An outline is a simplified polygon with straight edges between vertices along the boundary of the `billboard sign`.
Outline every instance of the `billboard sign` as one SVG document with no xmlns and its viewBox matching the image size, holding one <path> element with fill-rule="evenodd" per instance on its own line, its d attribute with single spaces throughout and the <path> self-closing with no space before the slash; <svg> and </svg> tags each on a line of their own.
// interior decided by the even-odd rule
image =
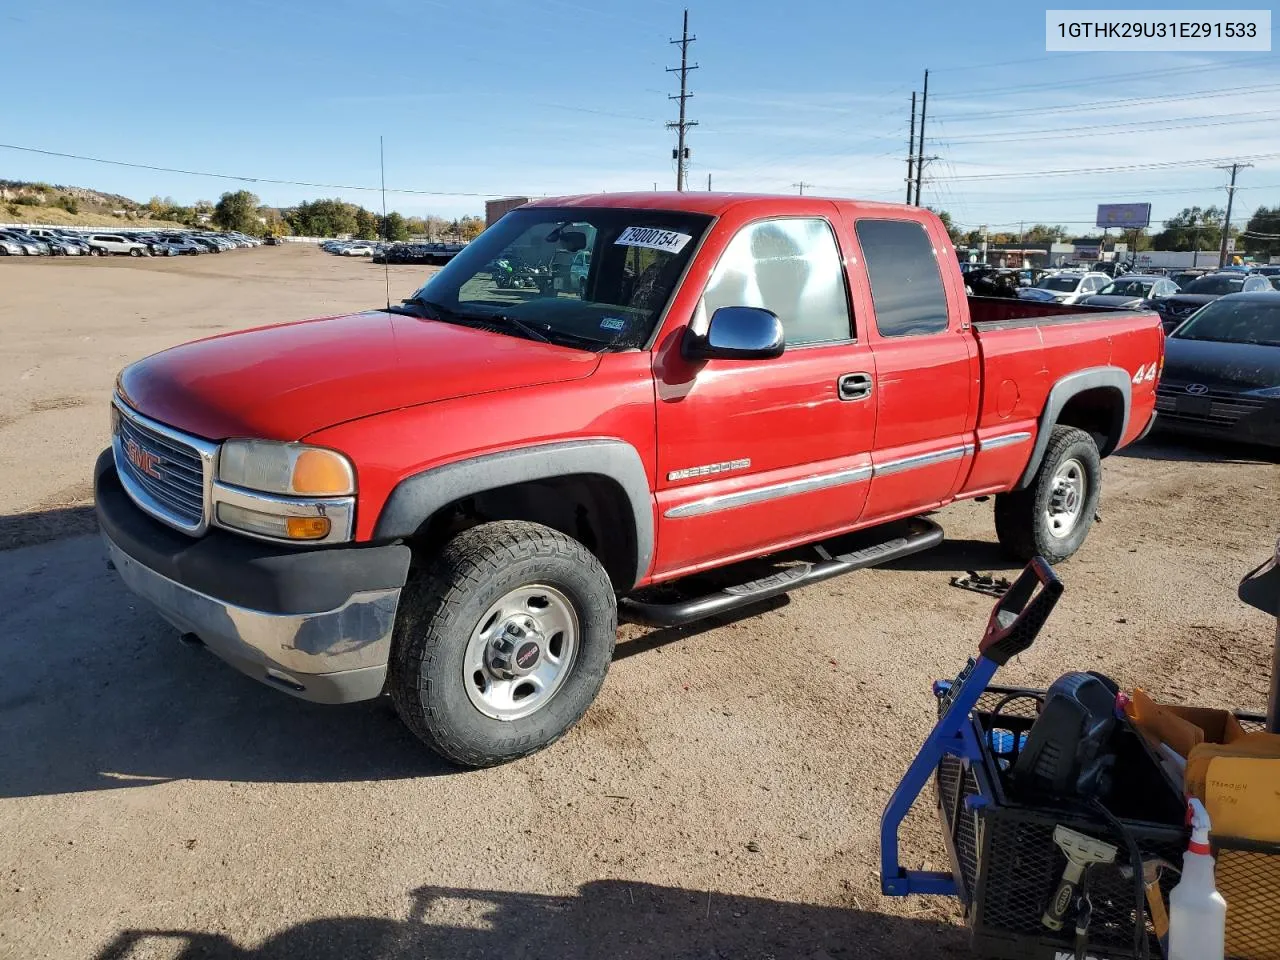
<svg viewBox="0 0 1280 960">
<path fill-rule="evenodd" d="M 1103 228 L 1114 227 L 1125 229 L 1145 228 L 1150 224 L 1151 203 L 1129 203 L 1127 204 L 1101 204 L 1097 206 L 1096 226 Z"/>
</svg>

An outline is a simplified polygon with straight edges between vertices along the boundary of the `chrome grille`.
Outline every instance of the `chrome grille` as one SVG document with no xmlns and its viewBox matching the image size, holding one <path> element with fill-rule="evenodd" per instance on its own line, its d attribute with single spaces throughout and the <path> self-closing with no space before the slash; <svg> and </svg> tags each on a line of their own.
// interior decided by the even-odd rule
<svg viewBox="0 0 1280 960">
<path fill-rule="evenodd" d="M 156 423 L 136 413 L 117 400 L 113 442 L 115 464 L 125 489 L 140 508 L 165 523 L 187 533 L 201 534 L 207 526 L 206 493 L 210 479 L 215 445 Z"/>
</svg>

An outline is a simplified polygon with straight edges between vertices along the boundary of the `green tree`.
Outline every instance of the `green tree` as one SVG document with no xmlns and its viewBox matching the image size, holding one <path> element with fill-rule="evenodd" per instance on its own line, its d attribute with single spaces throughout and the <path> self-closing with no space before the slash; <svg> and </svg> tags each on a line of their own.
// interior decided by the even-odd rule
<svg viewBox="0 0 1280 960">
<path fill-rule="evenodd" d="M 928 207 L 929 210 L 937 215 L 942 222 L 947 231 L 953 245 L 958 245 L 962 243 L 964 238 L 964 233 L 957 228 L 953 223 L 951 215 L 946 211 Z"/>
<path fill-rule="evenodd" d="M 1069 234 L 1067 227 L 1062 225 L 1051 225 L 1036 223 L 1025 229 L 1023 236 L 1027 242 L 1042 243 L 1052 243 Z"/>
<path fill-rule="evenodd" d="M 301 203 L 292 209 L 283 212 L 283 217 L 290 226 L 294 234 L 301 236 L 332 237 L 341 234 L 353 234 L 356 230 L 356 209 L 353 205 L 337 199 L 322 199 Z"/>
<path fill-rule="evenodd" d="M 1247 250 L 1256 257 L 1260 256 L 1268 257 L 1280 254 L 1280 205 L 1270 208 L 1261 205 L 1249 219 L 1246 226 L 1244 239 Z"/>
<path fill-rule="evenodd" d="M 379 228 L 378 217 L 362 207 L 357 207 L 355 213 L 355 228 L 354 233 L 359 239 L 372 240 L 377 239 Z"/>
<path fill-rule="evenodd" d="M 261 233 L 261 224 L 258 217 L 259 198 L 248 190 L 223 193 L 213 211 L 213 223 L 221 229 L 256 234 Z"/>
<path fill-rule="evenodd" d="M 485 230 L 485 221 L 479 216 L 465 216 L 454 223 L 455 227 L 455 235 L 466 241 L 473 240 Z"/>
<path fill-rule="evenodd" d="M 404 241 L 409 239 L 410 233 L 407 220 L 400 214 L 394 211 L 383 217 L 380 229 L 381 236 L 392 241 Z"/>
<path fill-rule="evenodd" d="M 1164 229 L 1151 238 L 1155 249 L 1176 251 L 1207 250 L 1219 250 L 1224 213 L 1218 206 L 1211 206 L 1204 209 L 1196 206 L 1183 209 L 1179 214 L 1164 221 Z"/>
</svg>

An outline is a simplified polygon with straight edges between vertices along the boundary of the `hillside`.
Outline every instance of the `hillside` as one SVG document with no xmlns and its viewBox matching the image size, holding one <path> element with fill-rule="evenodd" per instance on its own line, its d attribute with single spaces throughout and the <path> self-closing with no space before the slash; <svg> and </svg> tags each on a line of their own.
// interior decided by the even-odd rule
<svg viewBox="0 0 1280 960">
<path fill-rule="evenodd" d="M 184 225 L 174 220 L 153 217 L 148 207 L 128 198 L 80 187 L 0 180 L 0 223 L 45 224 L 57 226 L 165 227 L 178 228 Z"/>
</svg>

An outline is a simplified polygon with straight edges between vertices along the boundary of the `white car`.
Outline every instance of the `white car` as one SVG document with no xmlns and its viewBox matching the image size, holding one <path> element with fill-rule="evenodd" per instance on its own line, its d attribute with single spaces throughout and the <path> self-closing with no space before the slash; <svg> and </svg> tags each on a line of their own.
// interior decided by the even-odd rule
<svg viewBox="0 0 1280 960">
<path fill-rule="evenodd" d="M 1033 287 L 1021 288 L 1017 291 L 1018 298 L 1073 304 L 1085 297 L 1095 294 L 1112 282 L 1112 278 L 1105 274 L 1096 272 L 1084 273 L 1064 272 L 1048 275 Z"/>
<path fill-rule="evenodd" d="M 150 256 L 150 249 L 146 244 L 132 237 L 120 234 L 94 233 L 87 237 L 91 254 L 95 256 L 102 256 L 112 254 L 125 254 L 135 257 Z"/>
<path fill-rule="evenodd" d="M 374 244 L 367 242 L 359 242 L 348 245 L 339 251 L 343 256 L 372 256 L 376 252 L 376 248 Z"/>
</svg>

